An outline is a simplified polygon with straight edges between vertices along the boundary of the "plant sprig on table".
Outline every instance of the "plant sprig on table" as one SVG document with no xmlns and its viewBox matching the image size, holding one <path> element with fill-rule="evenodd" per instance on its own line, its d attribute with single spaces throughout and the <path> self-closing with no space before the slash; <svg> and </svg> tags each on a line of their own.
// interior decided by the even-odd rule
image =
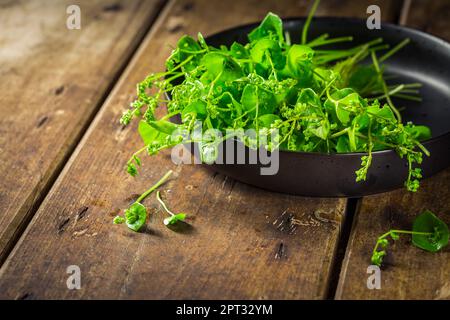
<svg viewBox="0 0 450 320">
<path fill-rule="evenodd" d="M 399 240 L 401 234 L 408 234 L 412 236 L 412 244 L 424 250 L 431 252 L 437 252 L 447 245 L 449 240 L 449 230 L 447 225 L 433 214 L 431 211 L 427 210 L 417 217 L 413 225 L 412 231 L 408 230 L 391 230 L 380 236 L 377 240 L 377 242 L 373 250 L 371 258 L 371 262 L 377 266 L 381 266 L 383 259 L 387 254 L 386 250 L 389 245 L 389 238 L 395 241 Z"/>
<path fill-rule="evenodd" d="M 125 222 L 128 228 L 134 231 L 138 232 L 144 225 L 146 221 L 147 217 L 147 211 L 145 207 L 141 202 L 149 195 L 157 189 L 163 184 L 164 184 L 173 172 L 172 170 L 169 170 L 161 179 L 150 188 L 141 195 L 129 208 L 124 211 L 124 217 L 120 216 L 116 216 L 113 220 L 114 224 L 121 224 Z"/>
<path fill-rule="evenodd" d="M 162 150 L 185 142 L 181 136 L 190 136 L 189 142 L 199 142 L 201 159 L 210 164 L 217 158 L 217 145 L 226 138 L 235 137 L 251 148 L 261 148 L 308 152 L 337 153 L 362 152 L 367 153 L 361 157 L 361 167 L 355 171 L 357 181 L 366 180 L 372 161 L 372 152 L 385 149 L 393 149 L 408 162 L 408 174 L 405 184 L 409 191 L 417 191 L 422 174 L 420 167 L 423 155 L 430 155 L 420 141 L 432 137 L 429 127 L 402 122 L 401 114 L 392 101 L 392 96 L 419 101 L 416 90 L 421 84 L 387 84 L 384 75 L 384 62 L 408 43 L 408 38 L 386 52 L 387 46 L 380 38 L 346 49 L 324 49 L 324 46 L 351 41 L 352 37 L 330 38 L 327 33 L 309 41 L 308 31 L 318 0 L 314 5 L 302 30 L 301 44 L 292 44 L 289 33 L 284 31 L 281 18 L 270 12 L 257 28 L 248 33 L 248 43 L 242 44 L 235 42 L 229 47 L 223 45 L 218 48 L 208 45 L 200 32 L 196 40 L 188 36 L 183 36 L 166 62 L 167 71 L 151 74 L 137 86 L 137 98 L 121 118 L 121 124 L 126 125 L 135 117 L 140 117 L 139 132 L 144 142 L 144 147 L 134 153 L 128 162 L 127 171 L 134 176 L 141 163 L 139 155 L 144 152 L 153 155 Z M 198 127 L 197 120 L 202 122 L 200 130 L 217 129 L 222 133 L 224 139 L 214 139 L 206 134 L 198 137 L 192 134 Z M 165 102 L 169 113 L 158 120 L 155 114 L 156 109 Z M 255 129 L 260 136 L 274 137 L 270 139 L 259 139 L 244 133 L 248 129 Z M 182 124 L 174 124 L 168 119 L 175 115 L 181 115 Z M 365 58 L 370 58 L 370 63 L 362 64 Z M 170 101 L 166 100 L 166 93 L 172 97 Z M 231 136 L 225 133 L 234 132 Z"/>
</svg>

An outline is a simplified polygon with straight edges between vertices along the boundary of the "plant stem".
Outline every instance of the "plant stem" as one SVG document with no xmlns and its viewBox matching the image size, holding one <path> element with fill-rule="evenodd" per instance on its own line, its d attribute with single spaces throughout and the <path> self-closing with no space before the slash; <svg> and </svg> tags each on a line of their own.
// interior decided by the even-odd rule
<svg viewBox="0 0 450 320">
<path fill-rule="evenodd" d="M 378 62 L 375 52 L 372 51 L 371 54 L 374 66 L 378 74 L 385 96 L 386 94 L 386 99 L 388 103 L 388 104 L 396 116 L 397 118 L 398 123 L 402 124 L 402 120 L 400 112 L 396 109 L 392 102 L 388 93 L 388 90 L 385 82 L 382 76 L 382 73 L 380 68 Z"/>
<path fill-rule="evenodd" d="M 340 136 L 347 133 L 349 130 L 349 128 L 346 128 L 342 130 L 331 135 L 330 138 L 332 138 L 332 139 Z"/>
<path fill-rule="evenodd" d="M 371 98 L 369 99 L 371 100 L 387 98 L 387 96 L 391 96 L 403 90 L 404 89 L 404 85 L 402 84 L 400 85 L 399 85 L 387 93 L 387 95 L 385 94 Z"/>
<path fill-rule="evenodd" d="M 412 95 L 407 95 L 399 93 L 393 95 L 396 97 L 401 98 L 402 98 L 402 99 L 414 101 L 420 102 L 423 100 L 419 97 L 411 96 Z"/>
<path fill-rule="evenodd" d="M 320 94 L 319 97 L 320 98 L 322 97 L 324 93 L 328 92 L 329 89 L 334 82 L 337 78 L 338 77 L 333 77 L 333 78 L 329 83 L 328 82 L 326 86 Z"/>
<path fill-rule="evenodd" d="M 395 150 L 395 149 L 397 146 L 393 144 L 389 143 L 386 142 L 375 138 L 376 137 L 372 137 L 372 140 L 376 142 L 387 146 Z M 368 139 L 366 140 L 370 139 L 365 135 L 362 134 L 358 132 L 355 132 L 355 135 L 361 138 Z M 413 150 L 406 148 L 404 148 L 408 151 L 410 151 L 412 152 Z"/>
<path fill-rule="evenodd" d="M 329 36 L 330 35 L 326 33 L 324 34 L 323 34 L 309 42 L 307 45 L 311 47 L 322 42 L 328 38 Z"/>
<path fill-rule="evenodd" d="M 310 24 L 312 19 L 319 4 L 320 0 L 315 0 L 311 9 L 309 13 L 306 21 L 302 31 L 302 35 L 301 42 L 302 44 L 306 44 L 307 40 L 307 35 Z"/>
<path fill-rule="evenodd" d="M 161 120 L 165 120 L 169 119 L 174 116 L 182 112 L 180 111 L 174 111 L 174 112 L 166 114 L 166 115 L 159 119 Z"/>
<path fill-rule="evenodd" d="M 434 233 L 428 232 L 420 232 L 405 230 L 397 230 L 393 229 L 395 230 L 391 230 L 388 232 L 379 237 L 379 239 L 382 239 L 388 236 L 392 233 L 405 234 L 410 234 L 427 235 L 431 235 Z"/>
<path fill-rule="evenodd" d="M 128 161 L 128 163 L 131 163 L 137 155 L 138 155 L 147 149 L 147 145 L 146 145 L 134 153 L 133 154 Z"/>
<path fill-rule="evenodd" d="M 163 201 L 160 196 L 160 192 L 158 190 L 157 192 L 157 196 L 156 194 L 157 199 L 166 211 L 167 212 L 172 216 L 176 215 L 175 214 L 167 208 L 166 204 Z"/>
<path fill-rule="evenodd" d="M 186 64 L 193 59 L 194 56 L 192 55 L 190 56 L 183 61 L 177 65 L 171 70 L 169 71 L 172 72 L 180 68 L 184 65 Z"/>
<path fill-rule="evenodd" d="M 155 190 L 164 183 L 166 182 L 166 181 L 173 172 L 172 170 L 169 170 L 160 180 L 149 189 L 142 194 L 142 195 L 135 201 L 139 203 Z"/>
<path fill-rule="evenodd" d="M 426 232 L 420 232 L 405 230 L 397 230 L 393 229 L 395 230 L 391 230 L 382 235 L 378 237 L 377 242 L 373 250 L 373 254 L 377 253 L 380 245 L 381 241 L 382 240 L 389 236 L 393 237 L 390 235 L 392 234 L 408 234 L 415 235 L 413 234 L 420 235 L 431 235 L 434 233 Z"/>
<path fill-rule="evenodd" d="M 311 43 L 307 45 L 312 48 L 318 46 L 326 45 L 334 43 L 342 42 L 353 41 L 353 37 L 349 36 L 345 37 L 340 37 L 327 40 L 324 40 L 320 42 L 315 43 L 311 42 Z"/>
<path fill-rule="evenodd" d="M 379 58 L 379 62 L 383 62 L 384 61 L 394 54 L 409 43 L 411 39 L 407 38 L 398 44 L 388 52 L 381 57 Z"/>
<path fill-rule="evenodd" d="M 430 156 L 430 153 L 428 149 L 426 149 L 426 147 L 422 145 L 419 141 L 415 140 L 414 142 L 422 151 L 425 155 Z"/>
</svg>

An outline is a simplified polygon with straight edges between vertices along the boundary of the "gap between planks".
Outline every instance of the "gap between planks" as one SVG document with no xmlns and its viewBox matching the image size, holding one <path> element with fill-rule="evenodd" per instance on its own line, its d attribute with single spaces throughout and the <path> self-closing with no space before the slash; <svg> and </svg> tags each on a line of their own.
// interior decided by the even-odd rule
<svg viewBox="0 0 450 320">
<path fill-rule="evenodd" d="M 115 74 L 114 73 L 106 89 L 99 100 L 95 105 L 88 119 L 84 124 L 65 154 L 41 189 L 39 189 L 39 185 L 36 186 L 31 196 L 33 199 L 31 207 L 16 230 L 11 240 L 6 246 L 2 255 L 0 255 L 0 269 L 18 242 L 51 189 L 69 162 L 86 133 L 107 99 L 115 87 L 118 81 L 126 70 L 128 66 L 142 46 L 143 41 L 151 31 L 153 26 L 166 7 L 170 7 L 169 3 L 173 2 L 173 0 L 164 0 L 159 2 L 154 14 L 143 27 L 143 32 L 137 34 L 137 41 L 133 44 L 130 52 L 126 55 Z"/>
<path fill-rule="evenodd" d="M 342 267 L 345 257 L 350 237 L 354 224 L 354 218 L 358 213 L 361 203 L 362 198 L 347 198 L 346 205 L 343 217 L 342 227 L 339 233 L 338 240 L 335 250 L 329 276 L 327 289 L 325 299 L 331 300 L 334 299 L 340 278 Z"/>
</svg>

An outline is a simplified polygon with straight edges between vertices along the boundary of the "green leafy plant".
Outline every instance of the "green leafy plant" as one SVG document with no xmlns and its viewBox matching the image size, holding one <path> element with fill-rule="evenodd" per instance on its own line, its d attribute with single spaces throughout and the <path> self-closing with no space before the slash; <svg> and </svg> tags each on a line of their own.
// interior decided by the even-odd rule
<svg viewBox="0 0 450 320">
<path fill-rule="evenodd" d="M 248 33 L 248 44 L 235 43 L 228 47 L 223 45 L 217 48 L 207 44 L 199 32 L 197 39 L 187 36 L 182 37 L 166 62 L 166 71 L 152 74 L 137 85 L 137 98 L 121 118 L 121 124 L 126 125 L 135 117 L 140 118 L 139 131 L 145 146 L 133 154 L 127 164 L 127 171 L 133 176 L 137 174 L 141 161 L 139 155 L 144 152 L 153 155 L 164 149 L 183 143 L 196 142 L 200 145 L 200 155 L 203 162 L 212 163 L 217 158 L 217 145 L 228 138 L 238 139 L 251 149 L 261 148 L 306 152 L 337 153 L 363 152 L 360 168 L 355 168 L 356 181 L 365 181 L 372 162 L 373 152 L 385 149 L 393 149 L 408 162 L 408 173 L 405 183 L 408 190 L 415 192 L 419 187 L 419 181 L 422 176 L 420 165 L 424 154 L 428 156 L 430 152 L 419 142 L 432 136 L 428 127 L 402 122 L 401 114 L 392 101 L 393 97 L 420 101 L 418 94 L 419 83 L 400 84 L 386 83 L 384 62 L 408 43 L 408 38 L 387 51 L 389 46 L 379 38 L 345 49 L 330 49 L 331 44 L 352 42 L 352 36 L 331 38 L 326 33 L 314 39 L 308 39 L 308 30 L 319 1 L 316 1 L 303 28 L 300 44 L 291 43 L 291 37 L 283 28 L 282 19 L 270 12 L 257 28 Z M 168 114 L 158 119 L 155 114 L 156 109 L 163 104 L 167 104 Z M 182 124 L 176 124 L 168 120 L 175 115 L 181 116 Z M 221 137 L 206 134 L 209 129 L 217 129 Z M 246 133 L 250 128 L 257 132 L 256 137 Z M 196 135 L 196 130 L 200 130 L 204 134 Z M 166 94 L 171 96 L 171 100 L 166 100 Z M 370 63 L 362 63 L 367 57 Z"/>
<path fill-rule="evenodd" d="M 379 237 L 373 251 L 371 259 L 372 263 L 378 266 L 381 266 L 384 257 L 387 253 L 386 250 L 389 245 L 389 238 L 394 241 L 399 240 L 401 234 L 408 234 L 412 235 L 412 243 L 417 247 L 430 252 L 437 252 L 447 245 L 449 241 L 449 230 L 447 225 L 433 214 L 431 211 L 427 210 L 417 217 L 414 222 L 412 230 L 391 230 Z"/>
<path fill-rule="evenodd" d="M 129 208 L 124 211 L 124 217 L 120 216 L 116 216 L 113 221 L 114 224 L 121 224 L 125 222 L 128 228 L 132 230 L 137 232 L 143 227 L 146 222 L 147 216 L 147 211 L 145 207 L 141 202 L 149 195 L 166 182 L 166 181 L 174 171 L 169 170 L 161 179 L 150 188 L 141 195 Z"/>
<path fill-rule="evenodd" d="M 169 210 L 166 205 L 163 201 L 160 196 L 160 192 L 158 191 L 156 196 L 158 200 L 164 209 L 170 216 L 170 217 L 164 219 L 163 223 L 167 226 L 176 224 L 179 221 L 184 221 L 186 217 L 186 214 L 184 213 L 178 213 L 176 214 Z"/>
</svg>

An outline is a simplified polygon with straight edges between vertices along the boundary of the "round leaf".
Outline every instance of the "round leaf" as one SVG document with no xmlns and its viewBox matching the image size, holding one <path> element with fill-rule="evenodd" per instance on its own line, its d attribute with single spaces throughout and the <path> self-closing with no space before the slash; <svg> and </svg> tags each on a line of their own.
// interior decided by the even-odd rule
<svg viewBox="0 0 450 320">
<path fill-rule="evenodd" d="M 270 128 L 271 124 L 277 120 L 280 120 L 280 118 L 278 115 L 270 114 L 264 114 L 258 118 L 258 123 L 260 127 Z"/>
<path fill-rule="evenodd" d="M 428 233 L 432 233 L 432 235 L 427 235 L 413 234 L 412 239 L 413 244 L 418 247 L 427 251 L 433 252 L 437 252 L 448 244 L 449 238 L 449 230 L 447 225 L 433 214 L 431 211 L 427 210 L 417 217 L 413 225 L 413 231 L 416 232 Z"/>
<path fill-rule="evenodd" d="M 146 208 L 140 203 L 136 202 L 130 206 L 130 208 L 125 211 L 126 223 L 127 227 L 135 231 L 139 231 L 145 223 L 147 217 L 147 213 Z"/>
<path fill-rule="evenodd" d="M 253 30 L 248 36 L 249 40 L 253 42 L 254 41 L 267 37 L 272 37 L 276 39 L 280 42 L 284 41 L 283 32 L 282 20 L 276 15 L 272 13 L 268 13 L 265 18 L 258 27 Z"/>
</svg>

